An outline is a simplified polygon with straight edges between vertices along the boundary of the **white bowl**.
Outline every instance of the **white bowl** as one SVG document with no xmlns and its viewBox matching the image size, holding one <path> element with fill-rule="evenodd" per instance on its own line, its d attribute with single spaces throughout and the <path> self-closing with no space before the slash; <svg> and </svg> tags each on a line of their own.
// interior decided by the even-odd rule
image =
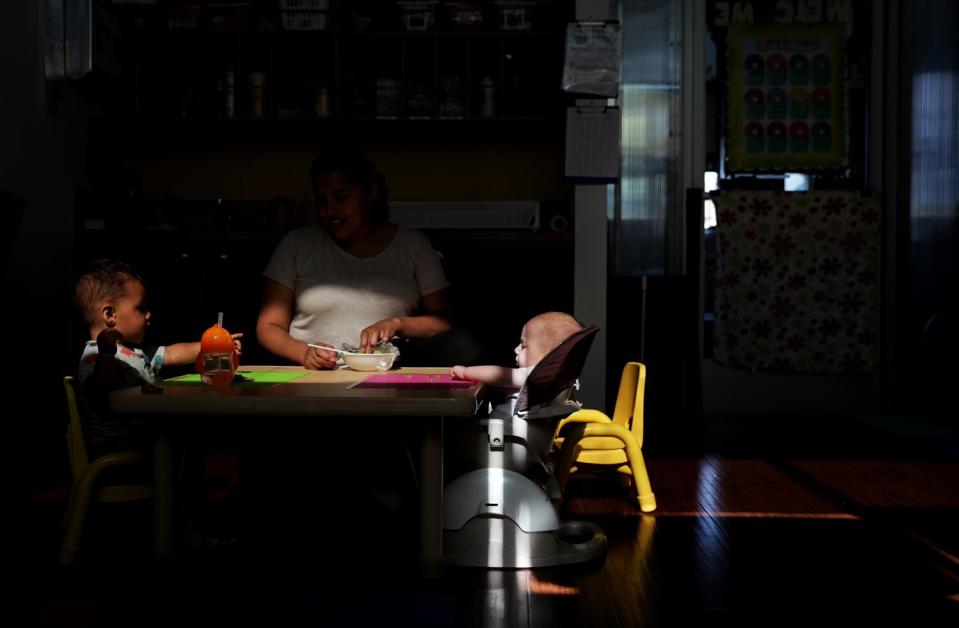
<svg viewBox="0 0 959 628">
<path fill-rule="evenodd" d="M 348 367 L 356 371 L 385 371 L 391 369 L 397 354 L 393 352 L 387 353 L 364 353 L 340 352 L 340 355 Z"/>
</svg>

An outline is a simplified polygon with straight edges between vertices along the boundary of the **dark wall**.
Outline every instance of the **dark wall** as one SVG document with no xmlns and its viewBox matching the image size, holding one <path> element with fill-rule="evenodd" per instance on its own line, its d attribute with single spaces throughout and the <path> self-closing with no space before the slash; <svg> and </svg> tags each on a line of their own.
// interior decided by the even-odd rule
<svg viewBox="0 0 959 628">
<path fill-rule="evenodd" d="M 0 441 L 0 482 L 16 481 L 18 486 L 42 486 L 61 476 L 66 464 L 64 436 L 65 422 L 62 376 L 70 368 L 71 340 L 69 317 L 71 294 L 75 190 L 85 176 L 85 126 L 86 104 L 69 84 L 45 82 L 43 74 L 39 3 L 32 0 L 13 0 L 0 3 L 0 72 L 5 77 L 0 112 L 0 189 L 22 201 L 23 215 L 11 239 L 13 244 L 3 268 L 3 302 L 1 325 L 5 331 L 3 364 L 0 377 L 5 394 L 3 415 L 8 432 Z"/>
</svg>

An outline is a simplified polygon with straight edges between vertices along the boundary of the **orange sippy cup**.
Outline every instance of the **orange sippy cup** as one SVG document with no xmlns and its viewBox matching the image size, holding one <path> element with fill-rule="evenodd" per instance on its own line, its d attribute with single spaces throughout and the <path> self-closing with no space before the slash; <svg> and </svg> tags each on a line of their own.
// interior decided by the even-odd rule
<svg viewBox="0 0 959 628">
<path fill-rule="evenodd" d="M 207 329 L 202 335 L 200 343 L 200 350 L 195 363 L 197 371 L 201 376 L 204 383 L 215 386 L 228 386 L 233 380 L 235 371 L 239 364 L 239 357 L 235 351 L 232 338 L 229 331 L 222 327 L 222 313 L 219 313 L 217 324 Z"/>
</svg>

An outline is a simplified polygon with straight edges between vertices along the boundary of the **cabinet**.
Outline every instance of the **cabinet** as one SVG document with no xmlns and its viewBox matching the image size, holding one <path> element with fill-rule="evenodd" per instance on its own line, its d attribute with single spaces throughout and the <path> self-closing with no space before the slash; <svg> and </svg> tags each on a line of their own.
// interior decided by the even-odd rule
<svg viewBox="0 0 959 628">
<path fill-rule="evenodd" d="M 435 30 L 403 30 L 418 24 L 400 9 L 408 3 L 342 1 L 323 11 L 322 30 L 287 30 L 293 23 L 277 2 L 239 2 L 227 4 L 161 3 L 148 6 L 120 6 L 124 98 L 122 105 L 124 116 L 147 120 L 418 120 L 474 120 L 539 121 L 561 119 L 563 100 L 560 88 L 565 24 L 572 13 L 572 1 L 528 3 L 528 20 L 511 26 L 529 30 L 502 30 L 502 3 L 468 3 L 483 20 L 463 26 L 450 17 L 451 4 L 436 4 Z"/>
</svg>

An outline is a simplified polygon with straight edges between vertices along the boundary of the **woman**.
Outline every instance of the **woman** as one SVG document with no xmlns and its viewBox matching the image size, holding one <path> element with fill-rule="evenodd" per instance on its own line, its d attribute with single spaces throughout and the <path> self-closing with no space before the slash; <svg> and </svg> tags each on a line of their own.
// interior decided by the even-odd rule
<svg viewBox="0 0 959 628">
<path fill-rule="evenodd" d="M 292 231 L 280 242 L 265 271 L 266 283 L 264 302 L 256 325 L 259 342 L 273 353 L 311 369 L 330 369 L 336 366 L 335 352 L 309 347 L 307 343 L 337 347 L 345 343 L 358 345 L 363 351 L 369 351 L 378 343 L 397 336 L 409 339 L 426 339 L 451 330 L 448 286 L 439 259 L 424 234 L 387 222 L 387 190 L 383 179 L 365 155 L 354 148 L 336 147 L 323 151 L 309 170 L 320 224 Z M 458 341 L 469 355 L 471 342 Z M 413 363 L 403 350 L 404 363 Z"/>
</svg>

